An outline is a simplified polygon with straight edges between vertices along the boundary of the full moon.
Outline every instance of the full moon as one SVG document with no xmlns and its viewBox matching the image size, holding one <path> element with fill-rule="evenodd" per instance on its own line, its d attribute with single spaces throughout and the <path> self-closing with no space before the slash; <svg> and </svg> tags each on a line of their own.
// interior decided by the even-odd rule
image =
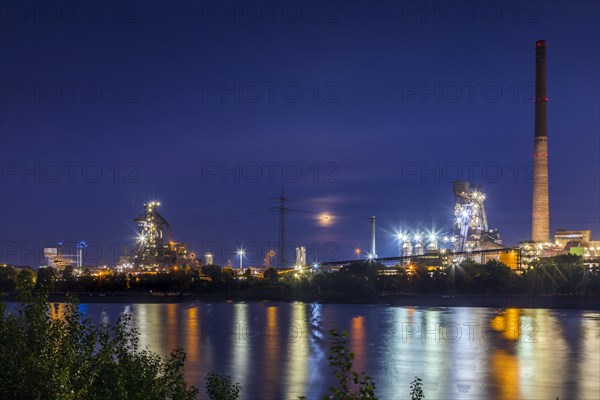
<svg viewBox="0 0 600 400">
<path fill-rule="evenodd" d="M 326 225 L 330 224 L 332 220 L 332 218 L 330 215 L 326 214 L 321 214 L 319 218 L 320 218 L 320 220 L 321 224 Z"/>
</svg>

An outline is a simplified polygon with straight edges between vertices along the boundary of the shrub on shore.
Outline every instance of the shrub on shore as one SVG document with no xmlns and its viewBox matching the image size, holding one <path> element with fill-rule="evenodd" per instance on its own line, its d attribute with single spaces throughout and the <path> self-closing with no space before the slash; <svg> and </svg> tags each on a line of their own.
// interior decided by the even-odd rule
<svg viewBox="0 0 600 400">
<path fill-rule="evenodd" d="M 60 399 L 93 400 L 118 399 L 129 400 L 192 400 L 197 398 L 198 390 L 186 384 L 184 377 L 185 352 L 179 348 L 175 349 L 167 359 L 139 347 L 138 332 L 130 326 L 129 315 L 124 315 L 113 325 L 96 326 L 80 312 L 77 304 L 72 298 L 66 306 L 66 311 L 63 318 L 53 318 L 50 306 L 44 294 L 33 295 L 28 292 L 21 295 L 22 302 L 16 312 L 7 312 L 4 304 L 0 303 L 0 359 L 2 363 L 0 370 L 0 392 L 5 400 L 19 399 L 38 400 Z"/>
</svg>

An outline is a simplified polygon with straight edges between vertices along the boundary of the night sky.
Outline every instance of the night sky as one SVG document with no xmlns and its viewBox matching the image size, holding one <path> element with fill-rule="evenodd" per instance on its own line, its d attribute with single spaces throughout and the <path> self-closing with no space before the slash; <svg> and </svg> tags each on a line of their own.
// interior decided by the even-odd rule
<svg viewBox="0 0 600 400">
<path fill-rule="evenodd" d="M 61 241 L 70 244 L 85 240 L 92 245 L 85 262 L 114 264 L 124 244 L 134 242 L 136 227 L 132 220 L 143 211 L 143 202 L 161 200 L 161 213 L 171 222 L 174 240 L 188 243 L 194 252 L 215 251 L 217 263 L 236 262 L 234 251 L 240 244 L 250 249 L 249 262 L 259 263 L 258 247 L 264 252 L 277 241 L 278 215 L 272 208 L 283 184 L 292 211 L 286 215 L 289 246 L 306 245 L 309 259 L 351 259 L 354 246 L 368 247 L 370 214 L 377 217 L 378 255 L 391 256 L 398 253 L 392 234 L 396 229 L 449 231 L 453 212 L 452 180 L 459 177 L 481 186 L 488 199 L 486 204 L 490 226 L 498 228 L 508 246 L 530 238 L 535 40 L 548 40 L 548 115 L 551 228 L 592 229 L 596 239 L 600 230 L 600 148 L 599 135 L 600 7 L 597 1 L 501 2 L 457 3 L 400 1 L 296 2 L 92 2 L 42 3 L 2 1 L 0 13 L 1 261 L 35 266 L 43 264 L 42 247 Z M 317 216 L 324 211 L 332 216 L 330 225 L 323 226 Z"/>
</svg>

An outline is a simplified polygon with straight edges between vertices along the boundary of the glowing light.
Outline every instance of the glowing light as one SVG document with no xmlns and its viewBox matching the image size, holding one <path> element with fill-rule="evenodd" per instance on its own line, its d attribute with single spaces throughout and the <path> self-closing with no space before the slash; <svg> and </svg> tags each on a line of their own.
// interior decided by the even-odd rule
<svg viewBox="0 0 600 400">
<path fill-rule="evenodd" d="M 319 215 L 319 217 L 320 223 L 323 225 L 328 225 L 332 223 L 332 216 L 326 213 Z"/>
<path fill-rule="evenodd" d="M 404 242 L 408 240 L 408 235 L 401 231 L 398 231 L 396 235 L 396 239 L 401 242 Z"/>
<path fill-rule="evenodd" d="M 243 268 L 243 257 L 245 253 L 244 249 L 238 249 L 237 254 L 239 255 L 240 269 L 241 271 Z"/>
<path fill-rule="evenodd" d="M 139 236 L 138 234 L 137 241 L 141 243 L 145 243 L 147 239 L 146 235 L 142 234 L 140 234 Z"/>
</svg>

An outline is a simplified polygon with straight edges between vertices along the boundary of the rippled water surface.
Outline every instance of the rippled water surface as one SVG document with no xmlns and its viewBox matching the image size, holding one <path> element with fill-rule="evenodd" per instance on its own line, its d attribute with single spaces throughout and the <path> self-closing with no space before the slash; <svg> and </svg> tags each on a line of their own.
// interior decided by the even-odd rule
<svg viewBox="0 0 600 400">
<path fill-rule="evenodd" d="M 227 373 L 243 386 L 242 399 L 273 399 L 294 398 L 303 395 L 310 399 L 319 398 L 333 382 L 327 359 L 329 345 L 326 332 L 332 327 L 348 331 L 350 349 L 356 354 L 355 369 L 366 372 L 375 379 L 380 399 L 409 399 L 409 384 L 415 375 L 423 378 L 426 399 L 600 399 L 600 313 L 575 310 L 463 308 L 413 308 L 376 305 L 355 305 L 257 302 L 251 303 L 195 302 L 176 304 L 82 304 L 82 308 L 95 322 L 115 321 L 122 312 L 132 313 L 133 322 L 141 333 L 141 344 L 165 356 L 177 345 L 187 350 L 186 376 L 190 383 L 200 387 L 204 398 L 204 376 L 209 372 Z M 63 308 L 61 304 L 55 309 L 59 314 Z"/>
</svg>

